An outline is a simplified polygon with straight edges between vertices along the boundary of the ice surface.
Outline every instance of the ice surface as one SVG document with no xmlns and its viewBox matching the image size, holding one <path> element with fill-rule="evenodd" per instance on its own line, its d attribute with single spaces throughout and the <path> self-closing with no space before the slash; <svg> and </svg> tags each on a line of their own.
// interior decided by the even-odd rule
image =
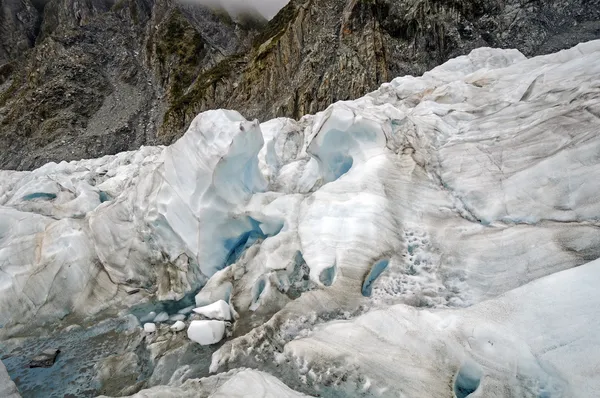
<svg viewBox="0 0 600 398">
<path fill-rule="evenodd" d="M 223 300 L 230 309 L 232 336 L 214 355 L 211 368 L 215 372 L 251 364 L 265 366 L 296 387 L 316 393 L 324 385 L 334 394 L 351 391 L 338 370 L 368 394 L 383 395 L 399 390 L 410 396 L 501 396 L 505 390 L 516 396 L 598 396 L 596 349 L 599 345 L 593 335 L 600 318 L 596 293 L 585 284 L 594 280 L 600 256 L 600 89 L 600 41 L 593 41 L 556 54 L 527 59 L 517 51 L 483 48 L 454 59 L 418 77 L 400 77 L 360 99 L 335 103 L 325 111 L 298 120 L 248 121 L 235 111 L 209 111 L 196 117 L 186 134 L 171 147 L 152 147 L 92 160 L 47 165 L 31 172 L 0 171 L 0 336 L 12 336 L 70 316 L 88 317 L 106 310 L 138 308 L 141 317 L 150 311 L 150 300 L 175 302 L 194 295 L 197 308 Z M 187 332 L 208 345 L 222 340 L 225 323 L 198 324 L 194 321 Z"/>
<path fill-rule="evenodd" d="M 381 396 L 447 396 L 448 385 L 453 385 L 457 396 L 466 396 L 467 392 L 478 391 L 471 396 L 574 397 L 594 397 L 600 388 L 600 379 L 590 376 L 598 369 L 600 350 L 600 335 L 588 332 L 600 327 L 598 312 L 600 296 L 594 293 L 600 280 L 600 259 L 583 266 L 551 275 L 516 289 L 498 298 L 486 301 L 469 308 L 457 310 L 420 311 L 405 305 L 393 306 L 383 310 L 371 312 L 354 320 L 333 322 L 318 328 L 309 338 L 291 341 L 284 350 L 298 361 L 308 364 L 322 379 L 338 365 L 337 372 L 346 372 L 348 379 L 369 377 L 373 391 L 386 390 Z"/>
<path fill-rule="evenodd" d="M 0 360 L 0 396 L 6 398 L 22 398 L 18 391 L 13 381 L 11 380 L 3 363 Z"/>
<path fill-rule="evenodd" d="M 169 318 L 169 314 L 166 312 L 162 312 L 157 315 L 156 316 L 153 321 L 155 322 L 153 323 L 161 323 L 167 321 Z"/>
<path fill-rule="evenodd" d="M 156 312 L 152 311 L 145 315 L 144 317 L 140 318 L 140 322 L 143 323 L 150 322 L 154 321 L 157 315 Z"/>
<path fill-rule="evenodd" d="M 244 370 L 234 376 L 217 389 L 214 393 L 209 396 L 212 398 L 224 398 L 247 397 L 251 396 L 255 397 L 274 398 L 286 398 L 305 397 L 305 395 L 296 392 L 292 390 L 271 375 L 265 373 L 248 370 Z"/>
<path fill-rule="evenodd" d="M 185 329 L 186 325 L 183 321 L 179 320 L 178 320 L 169 328 L 177 332 L 182 331 Z"/>
<path fill-rule="evenodd" d="M 381 260 L 375 263 L 367 276 L 364 281 L 362 287 L 362 294 L 367 297 L 372 295 L 372 285 L 377 279 L 385 270 L 389 264 L 389 260 L 385 259 L 386 260 Z"/>
<path fill-rule="evenodd" d="M 209 345 L 217 343 L 222 340 L 225 332 L 225 321 L 208 320 L 206 321 L 192 321 L 188 328 L 187 333 L 189 339 L 202 345 Z"/>
<path fill-rule="evenodd" d="M 194 309 L 193 311 L 198 314 L 202 315 L 210 319 L 223 320 L 231 320 L 231 314 L 229 306 L 224 300 L 220 300 L 212 304 Z"/>
<path fill-rule="evenodd" d="M 194 398 L 199 397 L 220 398 L 253 397 L 276 398 L 295 398 L 306 397 L 306 395 L 300 393 L 292 390 L 279 380 L 270 374 L 250 369 L 236 369 L 228 373 L 206 378 L 188 380 L 180 386 L 174 387 L 170 387 L 160 386 L 140 391 L 138 394 L 131 396 L 131 398 Z"/>
</svg>

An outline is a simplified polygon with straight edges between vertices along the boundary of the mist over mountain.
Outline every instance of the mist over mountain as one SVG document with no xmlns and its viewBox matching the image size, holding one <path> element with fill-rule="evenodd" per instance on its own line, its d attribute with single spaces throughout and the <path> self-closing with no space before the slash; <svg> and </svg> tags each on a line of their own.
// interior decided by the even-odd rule
<svg viewBox="0 0 600 398">
<path fill-rule="evenodd" d="M 289 0 L 187 0 L 192 2 L 195 1 L 206 6 L 220 7 L 228 11 L 233 16 L 248 11 L 256 10 L 262 14 L 265 18 L 270 19 L 282 8 L 287 4 Z"/>
</svg>

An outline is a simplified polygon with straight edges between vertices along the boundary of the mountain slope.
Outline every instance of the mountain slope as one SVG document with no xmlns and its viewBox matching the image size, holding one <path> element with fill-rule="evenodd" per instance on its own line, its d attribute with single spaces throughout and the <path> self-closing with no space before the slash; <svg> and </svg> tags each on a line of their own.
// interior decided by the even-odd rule
<svg viewBox="0 0 600 398">
<path fill-rule="evenodd" d="M 264 120 L 279 116 L 296 118 L 325 109 L 332 102 L 360 97 L 395 76 L 418 75 L 448 59 L 482 46 L 516 48 L 528 56 L 548 53 L 600 36 L 600 0 L 505 1 L 429 0 L 293 0 L 265 27 L 256 13 L 239 14 L 233 21 L 225 11 L 166 0 L 52 0 L 44 7 L 30 3 L 2 0 L 0 43 L 0 146 L 0 168 L 30 169 L 46 162 L 94 157 L 151 144 L 169 144 L 179 137 L 199 111 L 218 108 L 237 109 L 247 118 Z"/>
<path fill-rule="evenodd" d="M 253 31 L 260 25 L 260 20 L 255 18 L 257 25 L 246 27 L 241 23 L 232 21 L 227 15 L 204 7 L 187 4 L 178 5 L 169 0 L 148 1 L 134 0 L 95 0 L 91 1 L 67 0 L 50 0 L 43 9 L 37 27 L 39 31 L 33 43 L 23 40 L 19 51 L 6 51 L 8 63 L 1 67 L 5 72 L 0 83 L 0 144 L 4 150 L 0 157 L 0 167 L 28 169 L 48 162 L 101 156 L 157 142 L 156 129 L 162 122 L 164 107 L 179 97 L 198 75 L 224 58 L 249 46 Z M 28 44 L 31 48 L 23 51 Z"/>
<path fill-rule="evenodd" d="M 418 75 L 452 57 L 464 54 L 478 47 L 516 48 L 528 56 L 539 55 L 570 47 L 580 42 L 600 37 L 600 0 L 557 0 L 546 2 L 531 2 L 527 0 L 514 0 L 510 2 L 454 0 L 449 2 L 437 0 L 292 0 L 257 38 L 252 51 L 236 63 L 228 63 L 228 69 L 210 79 L 200 79 L 184 98 L 168 109 L 164 131 L 182 131 L 199 111 L 215 108 L 239 109 L 246 117 L 263 120 L 281 116 L 296 118 L 322 110 L 332 102 L 360 97 L 395 76 Z"/>
</svg>

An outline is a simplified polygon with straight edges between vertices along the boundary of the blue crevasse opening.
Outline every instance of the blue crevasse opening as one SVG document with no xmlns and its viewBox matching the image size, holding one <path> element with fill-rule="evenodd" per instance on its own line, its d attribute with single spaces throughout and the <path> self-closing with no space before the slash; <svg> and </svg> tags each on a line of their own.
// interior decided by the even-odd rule
<svg viewBox="0 0 600 398">
<path fill-rule="evenodd" d="M 255 286 L 254 291 L 253 298 L 252 300 L 254 304 L 258 301 L 266 286 L 266 283 L 264 278 L 260 278 L 262 279 L 259 279 Z"/>
<path fill-rule="evenodd" d="M 225 240 L 224 245 L 225 248 L 228 252 L 223 268 L 233 264 L 240 259 L 246 249 L 252 246 L 256 241 L 277 235 L 283 227 L 283 222 L 269 233 L 265 233 L 261 227 L 262 223 L 251 217 L 246 217 L 250 225 L 250 229 L 236 237 Z"/>
<path fill-rule="evenodd" d="M 475 392 L 479 387 L 481 379 L 482 373 L 478 366 L 473 363 L 467 363 L 462 366 L 456 378 L 454 385 L 454 392 L 457 398 L 467 398 L 471 394 Z"/>
<path fill-rule="evenodd" d="M 350 156 L 339 154 L 332 158 L 330 166 L 334 176 L 334 180 L 336 180 L 346 173 L 352 168 L 353 164 L 353 158 Z"/>
<path fill-rule="evenodd" d="M 37 199 L 48 200 L 53 200 L 57 198 L 57 195 L 53 193 L 35 192 L 37 193 L 33 193 L 23 196 L 22 200 L 29 201 Z"/>
<path fill-rule="evenodd" d="M 374 264 L 369 273 L 365 279 L 362 286 L 362 295 L 366 297 L 370 297 L 372 293 L 372 285 L 376 280 L 385 270 L 389 264 L 389 259 L 381 260 Z"/>
<path fill-rule="evenodd" d="M 334 264 L 333 266 L 323 270 L 319 275 L 319 279 L 321 283 L 326 286 L 331 286 L 333 283 L 336 275 L 337 269 L 336 265 Z"/>
<path fill-rule="evenodd" d="M 103 191 L 99 191 L 99 199 L 101 203 L 103 203 L 112 200 L 110 196 L 105 192 Z"/>
</svg>

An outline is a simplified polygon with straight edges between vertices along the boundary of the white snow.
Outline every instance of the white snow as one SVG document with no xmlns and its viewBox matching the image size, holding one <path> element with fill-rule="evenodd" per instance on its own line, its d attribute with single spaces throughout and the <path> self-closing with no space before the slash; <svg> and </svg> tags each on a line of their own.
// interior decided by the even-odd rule
<svg viewBox="0 0 600 398">
<path fill-rule="evenodd" d="M 225 322 L 213 320 L 202 320 L 200 321 L 192 321 L 188 328 L 187 333 L 188 338 L 193 341 L 202 345 L 209 345 L 217 343 L 224 337 L 225 329 Z"/>
<path fill-rule="evenodd" d="M 212 304 L 194 309 L 193 311 L 198 314 L 205 316 L 206 318 L 220 320 L 231 320 L 231 314 L 229 306 L 224 300 L 220 300 Z"/>
</svg>

